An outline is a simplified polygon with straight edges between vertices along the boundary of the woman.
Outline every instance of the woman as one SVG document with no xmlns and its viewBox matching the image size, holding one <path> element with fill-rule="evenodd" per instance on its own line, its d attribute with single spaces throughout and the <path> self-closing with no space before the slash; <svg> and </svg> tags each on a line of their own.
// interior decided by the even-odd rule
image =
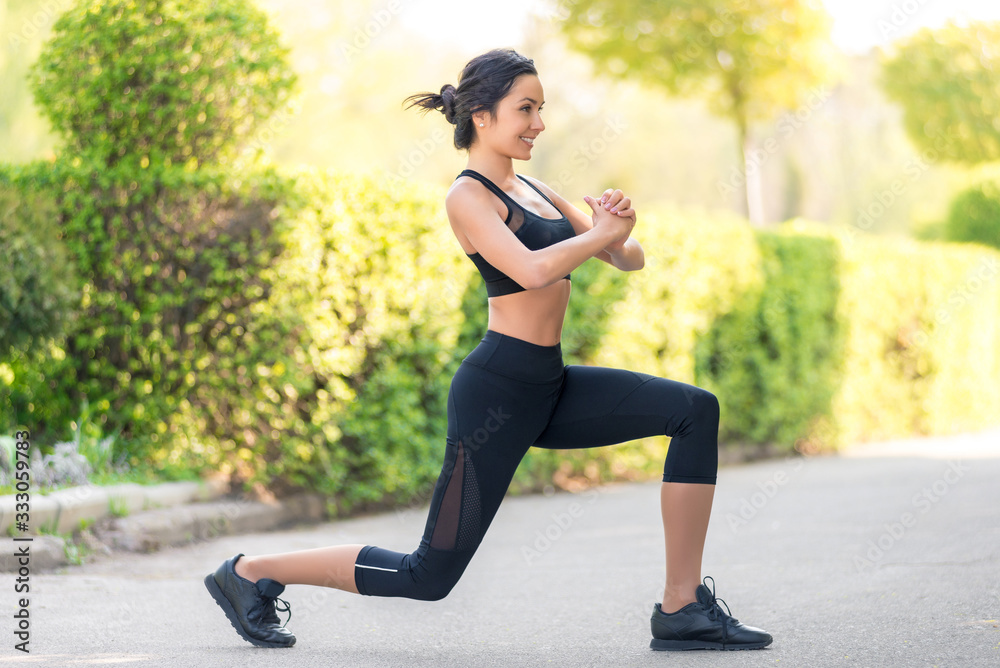
<svg viewBox="0 0 1000 668">
<path fill-rule="evenodd" d="M 468 164 L 447 193 L 446 210 L 457 240 L 485 279 L 489 305 L 489 328 L 479 345 L 464 359 L 450 386 L 445 462 L 435 488 L 422 541 L 409 555 L 370 545 L 346 545 L 255 557 L 234 556 L 205 578 L 206 585 L 240 635 L 257 646 L 290 647 L 296 640 L 275 615 L 275 600 L 287 584 L 314 584 L 367 595 L 439 600 L 449 593 L 471 560 L 499 506 L 520 461 L 530 446 L 558 449 L 602 446 L 654 435 L 672 436 L 665 464 L 661 496 L 666 552 L 666 588 L 652 615 L 653 650 L 759 648 L 771 643 L 771 636 L 725 614 L 701 577 L 702 554 L 716 482 L 719 405 L 714 395 L 691 385 L 630 371 L 562 364 L 560 337 L 571 288 L 570 273 L 592 256 L 625 271 L 640 270 L 644 263 L 643 249 L 630 235 L 637 218 L 627 195 L 609 188 L 599 199 L 584 197 L 591 210 L 589 216 L 536 179 L 514 174 L 513 160 L 530 160 L 535 140 L 545 128 L 540 113 L 545 97 L 533 62 L 511 50 L 493 50 L 468 62 L 457 86 L 409 97 L 410 106 L 440 110 L 455 127 L 454 144 L 468 151 Z"/>
</svg>

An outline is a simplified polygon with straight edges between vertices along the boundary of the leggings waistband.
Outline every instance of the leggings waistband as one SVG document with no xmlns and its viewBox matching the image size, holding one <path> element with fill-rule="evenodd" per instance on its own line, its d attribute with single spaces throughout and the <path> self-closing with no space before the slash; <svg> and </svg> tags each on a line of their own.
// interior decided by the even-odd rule
<svg viewBox="0 0 1000 668">
<path fill-rule="evenodd" d="M 479 345 L 463 361 L 510 378 L 530 383 L 555 383 L 561 381 L 564 368 L 560 343 L 550 346 L 544 346 L 488 329 Z"/>
</svg>

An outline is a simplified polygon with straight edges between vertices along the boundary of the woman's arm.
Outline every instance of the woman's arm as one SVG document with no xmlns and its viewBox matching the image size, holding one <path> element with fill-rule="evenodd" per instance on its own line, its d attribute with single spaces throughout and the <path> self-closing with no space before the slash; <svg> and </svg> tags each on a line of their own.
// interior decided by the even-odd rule
<svg viewBox="0 0 1000 668">
<path fill-rule="evenodd" d="M 639 242 L 627 234 L 599 250 L 593 256 L 623 271 L 634 271 L 644 268 L 644 252 Z M 593 227 L 592 217 L 568 201 L 543 183 L 531 177 L 525 177 L 540 189 L 570 221 L 579 236 Z M 618 191 L 608 189 L 601 198 L 607 210 L 619 208 L 623 217 L 630 217 L 634 226 L 636 213 L 631 208 L 631 202 Z M 619 205 L 624 202 L 626 209 L 621 209 Z M 621 196 L 614 198 L 616 192 Z"/>
<path fill-rule="evenodd" d="M 596 201 L 591 200 L 596 224 L 590 221 L 586 230 L 577 230 L 577 236 L 538 250 L 529 250 L 509 229 L 496 211 L 487 190 L 471 182 L 457 182 L 446 196 L 446 208 L 451 225 L 460 238 L 464 237 L 487 261 L 526 289 L 540 288 L 560 280 L 610 244 L 626 236 L 631 228 L 632 219 L 613 214 L 599 206 Z"/>
</svg>

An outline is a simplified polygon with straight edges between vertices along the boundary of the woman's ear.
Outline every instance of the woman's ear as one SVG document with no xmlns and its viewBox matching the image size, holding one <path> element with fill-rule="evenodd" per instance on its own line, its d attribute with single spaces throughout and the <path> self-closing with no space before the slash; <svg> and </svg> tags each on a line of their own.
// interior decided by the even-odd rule
<svg viewBox="0 0 1000 668">
<path fill-rule="evenodd" d="M 485 111 L 481 111 L 476 113 L 472 115 L 472 119 L 475 126 L 479 128 L 484 128 L 488 120 L 487 115 L 488 115 Z"/>
</svg>

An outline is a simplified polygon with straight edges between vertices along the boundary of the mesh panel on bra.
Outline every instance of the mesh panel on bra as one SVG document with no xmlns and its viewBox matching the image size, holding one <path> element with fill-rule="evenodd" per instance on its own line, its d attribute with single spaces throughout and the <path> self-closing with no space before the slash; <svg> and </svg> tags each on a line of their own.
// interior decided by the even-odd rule
<svg viewBox="0 0 1000 668">
<path fill-rule="evenodd" d="M 524 212 L 520 207 L 511 205 L 511 204 L 505 202 L 511 212 L 508 227 L 513 233 L 516 233 L 524 223 Z"/>
</svg>

